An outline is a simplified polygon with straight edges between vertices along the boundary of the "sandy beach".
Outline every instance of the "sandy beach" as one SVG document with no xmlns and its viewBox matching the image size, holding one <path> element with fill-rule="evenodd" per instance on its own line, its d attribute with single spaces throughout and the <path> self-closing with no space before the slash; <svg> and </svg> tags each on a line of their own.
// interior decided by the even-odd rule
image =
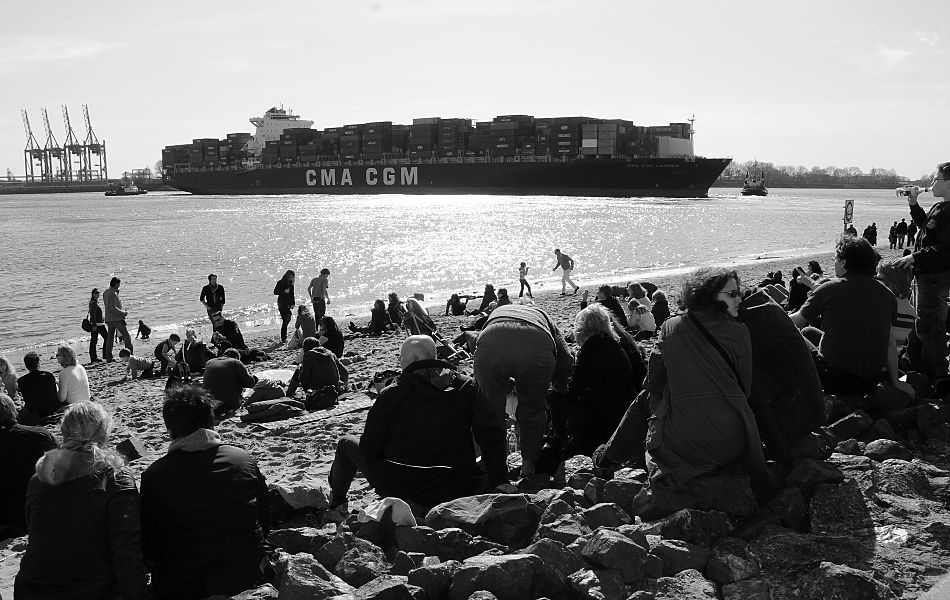
<svg viewBox="0 0 950 600">
<path fill-rule="evenodd" d="M 358 391 L 347 392 L 337 409 L 328 414 L 312 413 L 309 421 L 275 429 L 240 422 L 239 414 L 221 422 L 217 429 L 225 441 L 245 448 L 258 459 L 261 469 L 268 481 L 295 481 L 303 477 L 326 478 L 337 440 L 345 434 L 360 434 L 366 411 L 373 401 L 364 391 L 375 372 L 398 367 L 398 351 L 406 334 L 397 332 L 380 337 L 357 337 L 346 342 L 345 349 L 351 381 Z M 110 364 L 100 363 L 87 368 L 94 399 L 112 411 L 115 421 L 113 444 L 131 437 L 139 438 L 149 450 L 148 455 L 129 464 L 137 477 L 153 461 L 167 451 L 169 440 L 161 417 L 162 397 L 166 379 L 157 377 L 146 380 L 122 381 L 125 366 L 118 362 Z M 576 280 L 581 287 L 576 295 L 559 296 L 558 289 L 536 293 L 534 302 L 549 313 L 565 333 L 570 331 L 584 289 L 597 290 L 584 281 L 583 274 L 579 273 Z M 293 368 L 292 361 L 297 352 L 284 349 L 279 345 L 279 330 L 262 328 L 244 332 L 250 347 L 264 349 L 272 359 L 251 366 L 252 373 L 277 368 Z M 791 259 L 763 260 L 737 268 L 744 283 L 754 285 L 770 271 L 780 269 L 787 275 L 795 267 L 815 258 L 827 272 L 834 270 L 831 253 Z M 12 598 L 12 586 L 26 538 L 5 541 L 0 549 L 0 597 Z M 471 321 L 471 317 L 442 316 L 445 300 L 433 299 L 428 308 L 444 337 L 450 339 L 458 334 L 458 326 Z M 661 289 L 671 293 L 671 306 L 679 294 L 681 276 L 674 275 L 651 279 Z M 364 479 L 357 479 L 351 491 L 351 509 L 372 497 Z M 470 360 L 461 362 L 460 369 L 471 375 L 472 365 Z M 44 355 L 42 368 L 51 369 L 56 363 Z M 880 250 L 886 259 L 898 255 L 897 251 Z M 149 351 L 159 340 L 154 337 L 148 344 Z M 23 370 L 21 361 L 16 368 Z"/>
</svg>

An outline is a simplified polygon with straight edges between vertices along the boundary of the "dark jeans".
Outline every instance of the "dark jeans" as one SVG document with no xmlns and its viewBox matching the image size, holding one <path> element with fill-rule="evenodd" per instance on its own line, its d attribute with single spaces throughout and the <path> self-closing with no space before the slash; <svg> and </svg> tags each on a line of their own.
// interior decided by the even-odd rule
<svg viewBox="0 0 950 600">
<path fill-rule="evenodd" d="M 125 320 L 106 322 L 108 330 L 103 348 L 103 355 L 106 360 L 114 360 L 113 353 L 113 347 L 117 332 L 122 336 L 125 346 L 131 353 L 133 350 L 133 345 L 131 336 L 127 329 Z"/>
<path fill-rule="evenodd" d="M 823 332 L 817 328 L 809 326 L 802 329 L 802 333 L 809 345 L 823 391 L 828 394 L 850 394 L 865 395 L 874 390 L 878 383 L 884 380 L 884 376 L 865 378 L 854 375 L 828 364 L 818 349 Z"/>
<path fill-rule="evenodd" d="M 160 346 L 156 348 L 154 354 L 155 358 L 159 361 L 160 365 L 160 374 L 163 375 L 167 374 L 168 367 L 170 363 L 167 357 L 159 351 Z"/>
<path fill-rule="evenodd" d="M 98 339 L 100 335 L 103 337 L 103 342 L 105 343 L 106 336 L 108 335 L 108 331 L 104 325 L 101 325 L 92 330 L 89 345 L 89 351 L 90 361 L 95 361 L 99 360 L 97 354 Z M 104 350 L 103 353 L 105 355 Z"/>
<path fill-rule="evenodd" d="M 281 335 L 282 343 L 286 343 L 288 326 L 292 317 L 292 307 L 281 305 L 279 303 L 278 308 L 282 320 Z"/>
<path fill-rule="evenodd" d="M 313 298 L 312 301 L 313 311 L 313 315 L 318 327 L 319 327 L 321 319 L 325 316 L 326 312 L 326 304 L 325 299 L 321 298 Z"/>
<path fill-rule="evenodd" d="M 519 293 L 519 297 L 522 297 L 526 287 L 530 298 L 532 295 L 531 285 L 524 279 L 520 279 L 521 289 Z"/>
<path fill-rule="evenodd" d="M 916 274 L 917 290 L 917 310 L 916 333 L 921 342 L 921 364 L 924 374 L 932 378 L 948 375 L 946 327 L 948 308 L 947 302 L 950 291 L 950 271 L 941 274 Z"/>
</svg>

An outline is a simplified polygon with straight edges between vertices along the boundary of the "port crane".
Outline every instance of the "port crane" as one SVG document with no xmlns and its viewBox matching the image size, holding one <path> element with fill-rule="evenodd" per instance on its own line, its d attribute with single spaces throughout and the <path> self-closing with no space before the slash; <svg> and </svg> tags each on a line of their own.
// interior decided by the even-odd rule
<svg viewBox="0 0 950 600">
<path fill-rule="evenodd" d="M 38 167 L 40 173 L 40 179 L 46 182 L 47 176 L 45 169 L 44 152 L 34 135 L 30 124 L 27 111 L 22 108 L 21 113 L 27 140 L 24 151 L 25 181 L 35 182 L 35 173 Z"/>
</svg>

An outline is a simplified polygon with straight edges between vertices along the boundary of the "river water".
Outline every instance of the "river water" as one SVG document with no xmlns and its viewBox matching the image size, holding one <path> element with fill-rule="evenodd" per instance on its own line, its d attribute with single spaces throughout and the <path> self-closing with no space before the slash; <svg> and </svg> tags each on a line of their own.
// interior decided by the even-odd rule
<svg viewBox="0 0 950 600">
<path fill-rule="evenodd" d="M 0 270 L 7 307 L 0 319 L 0 352 L 15 353 L 68 341 L 76 344 L 84 334 L 79 327 L 93 286 L 103 291 L 114 274 L 122 279 L 121 293 L 131 328 L 141 318 L 159 335 L 191 323 L 208 324 L 198 296 L 212 271 L 227 291 L 226 315 L 250 326 L 273 322 L 276 312 L 273 285 L 287 268 L 297 272 L 296 295 L 305 300 L 307 283 L 324 267 L 330 268 L 331 315 L 367 314 L 373 299 L 394 291 L 402 296 L 418 292 L 440 306 L 451 291 L 478 292 L 488 281 L 517 293 L 518 263 L 525 260 L 536 291 L 558 287 L 553 248 L 558 247 L 576 259 L 575 281 L 585 286 L 709 264 L 743 263 L 761 257 L 805 256 L 831 250 L 842 225 L 843 204 L 855 200 L 855 223 L 860 232 L 871 220 L 878 223 L 879 241 L 886 244 L 888 224 L 909 216 L 905 201 L 889 190 L 831 190 L 773 189 L 767 198 L 743 198 L 734 190 L 713 188 L 709 199 L 628 199 L 486 196 L 333 196 L 311 195 L 218 197 L 159 192 L 132 198 L 105 198 L 100 194 L 0 195 L 0 251 L 7 265 Z"/>
</svg>

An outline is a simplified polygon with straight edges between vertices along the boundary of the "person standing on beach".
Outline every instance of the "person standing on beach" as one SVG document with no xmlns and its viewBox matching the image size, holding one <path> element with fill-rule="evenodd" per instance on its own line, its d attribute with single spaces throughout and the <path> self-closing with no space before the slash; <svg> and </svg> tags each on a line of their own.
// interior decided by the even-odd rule
<svg viewBox="0 0 950 600">
<path fill-rule="evenodd" d="M 286 344 L 287 338 L 287 329 L 292 317 L 292 309 L 295 305 L 295 299 L 294 286 L 295 274 L 293 270 L 288 270 L 276 284 L 273 292 L 277 297 L 277 304 L 282 322 L 281 333 L 281 342 Z"/>
<path fill-rule="evenodd" d="M 523 297 L 525 288 L 527 288 L 529 298 L 533 298 L 532 293 L 531 287 L 526 278 L 528 273 L 529 269 L 525 262 L 521 262 L 519 269 L 519 279 L 521 287 L 519 294 L 519 297 Z"/>
<path fill-rule="evenodd" d="M 208 278 L 209 283 L 202 288 L 200 296 L 200 300 L 206 309 L 210 321 L 212 315 L 217 312 L 221 312 L 226 301 L 225 292 L 225 288 L 217 283 L 217 276 L 209 273 Z"/>
<path fill-rule="evenodd" d="M 88 307 L 88 318 L 94 327 L 90 337 L 89 348 L 90 363 L 94 363 L 101 362 L 97 355 L 98 337 L 102 335 L 104 347 L 108 334 L 103 316 L 103 312 L 98 303 L 100 293 L 97 288 L 93 288 Z M 103 349 L 103 356 L 105 356 L 104 348 Z"/>
<path fill-rule="evenodd" d="M 329 269 L 322 268 L 319 276 L 312 279 L 307 289 L 312 301 L 315 322 L 319 322 L 326 313 L 326 305 L 330 303 L 330 298 L 328 292 L 328 277 L 330 273 Z"/>
<path fill-rule="evenodd" d="M 950 292 L 950 161 L 939 164 L 931 186 L 933 197 L 940 199 L 925 213 L 916 200 L 920 192 L 912 187 L 907 197 L 912 219 L 921 233 L 915 243 L 914 252 L 898 260 L 897 267 L 913 269 L 917 285 L 917 318 L 915 326 L 916 333 L 921 342 L 920 365 L 915 367 L 930 378 L 948 375 L 948 366 L 946 336 L 947 303 Z"/>
<path fill-rule="evenodd" d="M 907 231 L 907 247 L 912 249 L 914 247 L 916 235 L 917 235 L 918 229 L 915 223 L 911 221 L 908 226 Z"/>
<path fill-rule="evenodd" d="M 110 287 L 103 295 L 105 307 L 105 320 L 108 330 L 103 349 L 103 356 L 107 362 L 115 362 L 113 355 L 113 348 L 117 333 L 121 335 L 127 348 L 132 352 L 133 348 L 131 336 L 128 331 L 125 321 L 128 311 L 124 310 L 119 295 L 121 280 L 117 277 L 113 277 L 110 281 Z"/>
<path fill-rule="evenodd" d="M 570 276 L 574 268 L 574 261 L 569 255 L 562 253 L 557 247 L 554 251 L 557 261 L 557 265 L 551 270 L 555 272 L 558 268 L 562 268 L 562 290 L 561 295 L 565 295 L 566 285 L 569 283 L 573 288 L 573 293 L 576 293 L 578 286 L 571 280 Z"/>
<path fill-rule="evenodd" d="M 904 243 L 907 236 L 907 226 L 906 219 L 901 219 L 901 222 L 897 226 L 896 232 L 897 234 L 898 249 L 903 249 Z"/>
</svg>

